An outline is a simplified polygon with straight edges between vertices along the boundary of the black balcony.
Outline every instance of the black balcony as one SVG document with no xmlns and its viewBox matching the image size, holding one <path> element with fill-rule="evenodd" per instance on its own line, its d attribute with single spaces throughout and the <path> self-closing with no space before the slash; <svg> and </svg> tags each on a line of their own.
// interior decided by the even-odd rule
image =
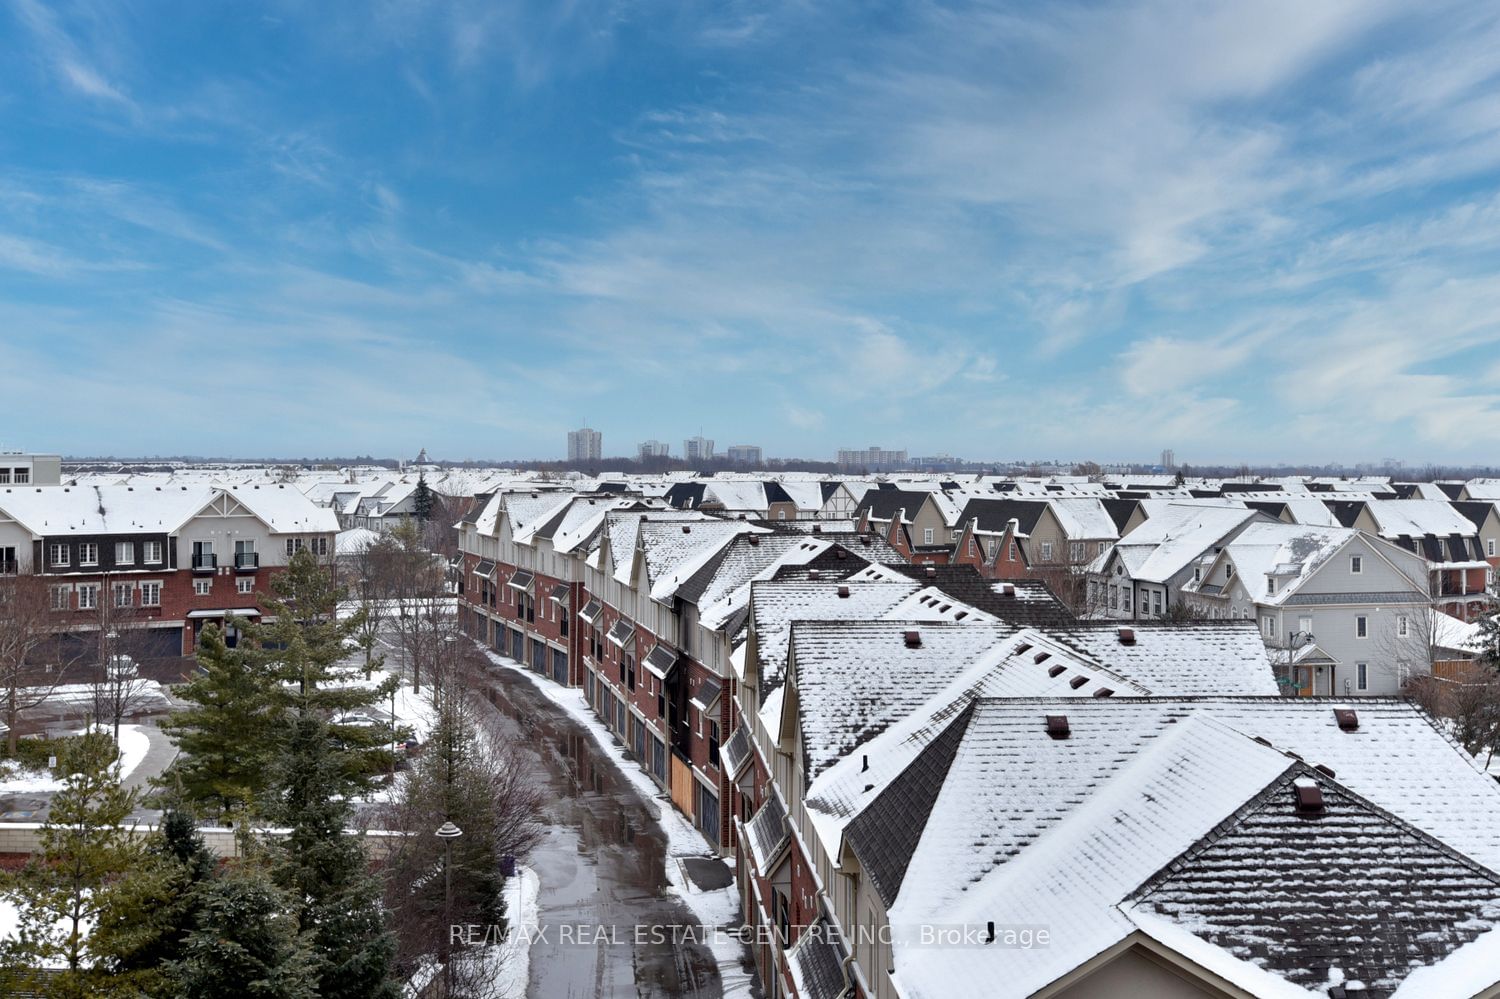
<svg viewBox="0 0 1500 999">
<path fill-rule="evenodd" d="M 191 558 L 191 567 L 193 572 L 214 572 L 217 568 L 217 560 L 216 555 L 210 553 L 208 554 L 194 554 Z"/>
<path fill-rule="evenodd" d="M 259 560 L 258 553 L 252 552 L 243 552 L 235 554 L 235 567 L 236 571 L 247 571 L 251 572 L 256 571 L 259 567 Z"/>
</svg>

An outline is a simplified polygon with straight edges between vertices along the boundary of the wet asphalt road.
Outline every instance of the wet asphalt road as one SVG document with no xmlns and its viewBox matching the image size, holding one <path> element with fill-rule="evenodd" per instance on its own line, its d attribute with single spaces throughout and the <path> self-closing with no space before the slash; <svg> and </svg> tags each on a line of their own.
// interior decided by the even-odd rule
<svg viewBox="0 0 1500 999">
<path fill-rule="evenodd" d="M 532 945 L 529 995 L 535 999 L 572 999 L 576 997 L 718 997 L 723 995 L 715 960 L 701 945 L 672 945 L 670 931 L 650 933 L 638 942 L 636 927 L 697 925 L 694 915 L 674 896 L 665 895 L 667 847 L 650 805 L 622 778 L 583 728 L 510 669 L 491 669 L 487 695 L 500 730 L 516 736 L 545 786 L 545 838 L 526 861 L 539 875 L 541 937 Z"/>
</svg>

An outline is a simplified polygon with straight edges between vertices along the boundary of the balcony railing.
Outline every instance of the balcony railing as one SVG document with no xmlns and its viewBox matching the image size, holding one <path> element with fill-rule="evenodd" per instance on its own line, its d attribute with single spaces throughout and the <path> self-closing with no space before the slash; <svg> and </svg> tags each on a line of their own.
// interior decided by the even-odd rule
<svg viewBox="0 0 1500 999">
<path fill-rule="evenodd" d="M 258 553 L 253 552 L 245 553 L 235 553 L 235 570 L 253 571 L 259 568 L 259 560 Z"/>
<path fill-rule="evenodd" d="M 216 570 L 217 566 L 217 559 L 216 555 L 210 553 L 208 554 L 194 554 L 191 558 L 191 566 L 193 571 L 198 572 L 208 572 Z"/>
</svg>

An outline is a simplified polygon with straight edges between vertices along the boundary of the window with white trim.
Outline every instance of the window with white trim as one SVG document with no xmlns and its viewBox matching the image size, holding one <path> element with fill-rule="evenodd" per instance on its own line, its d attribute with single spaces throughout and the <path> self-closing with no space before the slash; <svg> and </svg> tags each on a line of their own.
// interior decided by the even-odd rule
<svg viewBox="0 0 1500 999">
<path fill-rule="evenodd" d="M 1263 634 L 1268 638 L 1276 638 L 1276 619 L 1272 616 L 1263 616 L 1262 623 Z"/>
<path fill-rule="evenodd" d="M 114 559 L 116 566 L 124 566 L 133 565 L 135 561 L 135 542 L 125 541 L 115 543 L 115 550 Z"/>
<path fill-rule="evenodd" d="M 140 583 L 140 602 L 142 607 L 159 607 L 161 603 L 161 583 L 156 581 Z"/>
<path fill-rule="evenodd" d="M 1041 556 L 1041 560 L 1045 562 L 1052 562 L 1052 553 L 1053 547 L 1051 541 L 1042 541 L 1040 545 Z"/>
<path fill-rule="evenodd" d="M 207 596 L 211 594 L 212 580 L 211 578 L 194 579 L 194 591 L 196 596 Z"/>
<path fill-rule="evenodd" d="M 84 542 L 79 544 L 79 566 L 97 566 L 99 563 L 99 547 L 97 543 L 88 542 Z"/>
<path fill-rule="evenodd" d="M 78 599 L 78 610 L 84 610 L 96 609 L 98 605 L 99 584 L 82 584 L 77 587 Z"/>
<path fill-rule="evenodd" d="M 329 553 L 329 539 L 325 537 L 314 537 L 309 540 L 309 547 L 313 554 L 320 556 L 327 556 Z"/>
<path fill-rule="evenodd" d="M 57 543 L 49 544 L 49 564 L 54 567 L 66 567 L 70 565 L 70 552 L 69 547 L 65 544 Z"/>
<path fill-rule="evenodd" d="M 934 542 L 934 528 L 925 528 L 923 533 L 924 543 L 926 545 L 932 545 Z"/>
<path fill-rule="evenodd" d="M 1368 668 L 1366 663 L 1361 662 L 1356 664 L 1356 668 L 1357 676 L 1356 681 L 1357 689 L 1362 690 L 1368 689 Z"/>
<path fill-rule="evenodd" d="M 1409 619 L 1405 616 L 1399 616 L 1397 623 L 1397 632 L 1399 637 L 1408 637 L 1409 633 Z"/>
<path fill-rule="evenodd" d="M 241 577 L 236 580 L 238 594 L 249 594 L 253 593 L 254 585 L 254 578 L 249 576 Z"/>
<path fill-rule="evenodd" d="M 163 546 L 161 541 L 147 541 L 143 543 L 143 563 L 148 564 L 160 564 L 163 560 Z"/>
<path fill-rule="evenodd" d="M 114 608 L 127 608 L 133 605 L 133 586 L 128 583 L 115 583 L 112 587 Z"/>
<path fill-rule="evenodd" d="M 1361 639 L 1368 638 L 1368 618 L 1364 615 L 1360 615 L 1355 618 L 1356 630 L 1356 637 Z"/>
<path fill-rule="evenodd" d="M 1350 570 L 1351 574 L 1362 574 L 1363 563 L 1362 556 L 1358 555 L 1352 555 L 1350 562 Z"/>
<path fill-rule="evenodd" d="M 1494 537 L 1487 540 L 1487 555 L 1490 557 L 1495 557 L 1497 553 L 1497 541 Z"/>
<path fill-rule="evenodd" d="M 71 606 L 71 586 L 53 586 L 51 589 L 51 609 L 55 611 L 62 610 L 68 610 Z"/>
</svg>

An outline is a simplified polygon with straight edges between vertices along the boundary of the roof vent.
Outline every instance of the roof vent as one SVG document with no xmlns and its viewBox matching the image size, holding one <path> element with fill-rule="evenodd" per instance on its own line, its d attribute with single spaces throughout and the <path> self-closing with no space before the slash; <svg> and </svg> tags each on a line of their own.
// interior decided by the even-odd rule
<svg viewBox="0 0 1500 999">
<path fill-rule="evenodd" d="M 1040 651 L 1033 657 L 1035 663 L 1041 663 L 1050 658 L 1051 653 L 1046 651 Z"/>
<path fill-rule="evenodd" d="M 868 771 L 869 767 L 869 763 L 868 754 L 862 756 L 862 765 L 861 772 Z"/>
<path fill-rule="evenodd" d="M 909 648 L 916 648 L 921 646 L 921 639 L 919 630 L 908 630 L 904 632 L 905 645 Z"/>
<path fill-rule="evenodd" d="M 1055 678 L 1060 675 L 1065 671 L 1066 667 L 1060 663 L 1049 668 L 1048 673 L 1048 677 Z"/>
<path fill-rule="evenodd" d="M 1135 633 L 1133 628 L 1122 627 L 1118 629 L 1118 638 L 1121 645 L 1132 646 L 1136 643 Z"/>
<path fill-rule="evenodd" d="M 684 524 L 682 527 L 682 533 L 687 534 L 691 534 L 691 526 Z"/>
<path fill-rule="evenodd" d="M 1088 682 L 1088 677 L 1079 675 L 1081 676 L 1074 677 L 1070 682 L 1070 687 L 1075 690 L 1080 688 Z"/>
<path fill-rule="evenodd" d="M 1021 655 L 1029 651 L 1033 647 L 1031 643 L 1021 643 L 1016 649 L 1014 653 L 1016 655 Z"/>
<path fill-rule="evenodd" d="M 937 574 L 935 567 L 929 564 L 925 569 L 925 576 L 928 578 L 936 578 Z"/>
<path fill-rule="evenodd" d="M 1258 735 L 1253 736 L 1253 740 L 1258 743 L 1269 748 L 1273 748 L 1270 740 Z"/>
<path fill-rule="evenodd" d="M 822 534 L 822 526 L 819 524 L 813 524 L 811 528 L 811 533 L 818 534 Z"/>
<path fill-rule="evenodd" d="M 834 555 L 837 560 L 845 560 L 847 556 L 847 552 L 843 547 L 839 547 L 834 550 Z"/>
<path fill-rule="evenodd" d="M 1016 588 L 1013 584 L 1007 583 L 1000 586 L 1000 593 L 1002 596 L 1011 597 L 1015 596 L 1016 592 Z"/>
<path fill-rule="evenodd" d="M 1111 688 L 1100 688 L 1095 691 L 1093 696 L 1097 698 L 1107 698 L 1112 696 L 1114 692 Z"/>
<path fill-rule="evenodd" d="M 1300 814 L 1322 814 L 1325 809 L 1323 795 L 1321 789 L 1313 779 L 1305 777 L 1294 779 L 1294 787 L 1296 798 L 1296 811 Z"/>
<path fill-rule="evenodd" d="M 1066 715 L 1046 715 L 1046 732 L 1052 739 L 1067 739 L 1070 735 L 1070 726 Z"/>
<path fill-rule="evenodd" d="M 809 580 L 816 581 L 820 579 L 820 571 L 816 569 L 809 570 L 808 576 Z"/>
<path fill-rule="evenodd" d="M 868 546 L 872 543 L 869 535 L 865 534 L 866 535 L 861 535 L 861 541 L 863 545 Z"/>
<path fill-rule="evenodd" d="M 1330 779 L 1336 779 L 1336 774 L 1334 770 L 1326 765 L 1322 764 L 1317 764 L 1315 769 Z"/>
<path fill-rule="evenodd" d="M 840 585 L 838 588 L 838 597 L 847 599 L 850 595 L 850 589 L 848 585 Z"/>
<path fill-rule="evenodd" d="M 747 543 L 751 546 L 758 546 L 759 542 L 758 535 L 752 534 L 747 536 Z"/>
<path fill-rule="evenodd" d="M 1359 727 L 1357 712 L 1351 708 L 1335 708 L 1334 713 L 1339 729 L 1348 732 L 1356 731 Z"/>
</svg>

